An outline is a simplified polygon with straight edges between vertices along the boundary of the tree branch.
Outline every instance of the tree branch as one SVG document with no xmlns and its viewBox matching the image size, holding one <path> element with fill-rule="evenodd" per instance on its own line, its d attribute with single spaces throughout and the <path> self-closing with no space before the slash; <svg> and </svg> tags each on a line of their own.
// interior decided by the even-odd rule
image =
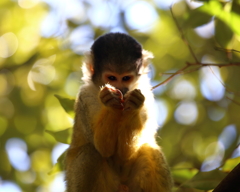
<svg viewBox="0 0 240 192">
<path fill-rule="evenodd" d="M 191 54 L 195 61 L 194 63 L 190 62 L 186 62 L 186 66 L 180 69 L 176 72 L 172 74 L 172 75 L 162 82 L 152 87 L 151 90 L 152 90 L 162 85 L 167 83 L 168 82 L 174 77 L 179 74 L 184 74 L 199 70 L 201 67 L 212 66 L 216 66 L 220 68 L 222 67 L 239 66 L 240 66 L 240 64 L 239 62 L 235 63 L 217 64 L 211 63 L 203 63 L 199 62 L 192 48 L 188 42 L 188 41 L 185 37 L 182 29 L 178 23 L 176 18 L 175 17 L 173 13 L 172 7 L 171 5 L 170 10 L 171 14 L 176 25 L 181 35 L 181 37 L 184 42 L 187 46 Z M 215 49 L 218 50 L 224 50 L 230 52 L 239 52 L 240 54 L 240 51 L 239 51 L 232 49 L 230 50 L 216 47 Z M 191 66 L 200 66 L 198 67 L 188 71 L 183 71 L 190 67 Z M 225 85 L 224 87 L 227 89 Z"/>
<path fill-rule="evenodd" d="M 186 66 L 181 69 L 180 69 L 165 80 L 162 82 L 152 87 L 151 90 L 152 90 L 168 82 L 169 81 L 175 76 L 182 73 L 183 71 L 189 67 L 189 65 L 186 65 Z"/>
<path fill-rule="evenodd" d="M 240 163 L 227 175 L 213 191 L 214 192 L 239 192 L 240 190 L 240 184 L 239 180 L 240 176 Z"/>
</svg>

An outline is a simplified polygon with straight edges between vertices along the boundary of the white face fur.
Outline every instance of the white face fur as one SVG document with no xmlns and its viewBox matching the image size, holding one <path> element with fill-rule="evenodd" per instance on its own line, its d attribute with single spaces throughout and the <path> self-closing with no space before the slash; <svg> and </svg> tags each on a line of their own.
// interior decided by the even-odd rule
<svg viewBox="0 0 240 192">
<path fill-rule="evenodd" d="M 104 84 L 108 84 L 107 83 L 111 85 L 117 89 L 118 89 L 124 94 L 128 91 L 131 84 L 137 80 L 137 76 L 135 72 L 128 72 L 120 74 L 116 72 L 108 70 L 109 71 L 104 71 L 102 74 L 102 81 Z"/>
</svg>

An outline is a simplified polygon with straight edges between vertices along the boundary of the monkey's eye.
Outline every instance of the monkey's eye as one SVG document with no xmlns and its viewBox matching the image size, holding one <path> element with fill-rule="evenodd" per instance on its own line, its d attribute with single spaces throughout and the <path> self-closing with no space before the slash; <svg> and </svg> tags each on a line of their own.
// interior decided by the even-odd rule
<svg viewBox="0 0 240 192">
<path fill-rule="evenodd" d="M 124 81 L 128 81 L 132 78 L 129 76 L 125 76 L 121 79 Z"/>
<path fill-rule="evenodd" d="M 107 78 L 111 81 L 115 81 L 116 79 L 116 77 L 114 76 L 110 76 Z"/>
</svg>

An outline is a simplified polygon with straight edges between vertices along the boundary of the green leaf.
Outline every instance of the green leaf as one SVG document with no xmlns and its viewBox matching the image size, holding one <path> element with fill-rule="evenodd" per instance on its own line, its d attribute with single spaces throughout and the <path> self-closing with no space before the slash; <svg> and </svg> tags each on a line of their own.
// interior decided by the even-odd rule
<svg viewBox="0 0 240 192">
<path fill-rule="evenodd" d="M 192 168 L 190 169 L 172 169 L 171 171 L 173 178 L 175 182 L 182 183 L 186 182 L 186 181 L 191 179 L 198 171 L 198 169 Z"/>
<path fill-rule="evenodd" d="M 230 146 L 225 150 L 225 153 L 223 161 L 224 162 L 230 158 L 228 157 L 231 157 L 234 152 L 239 144 L 239 139 L 240 138 L 236 137 L 235 138 L 232 142 Z M 237 129 L 235 130 L 237 131 L 236 135 L 239 135 L 239 130 Z M 237 80 L 235 80 L 235 82 L 240 82 Z M 235 72 L 236 74 L 236 69 Z M 237 73 L 239 72 L 238 70 Z"/>
<path fill-rule="evenodd" d="M 68 114 L 72 117 L 74 116 L 74 106 L 75 100 L 73 99 L 65 98 L 59 95 L 55 94 L 54 96 L 58 99 L 61 105 Z"/>
<path fill-rule="evenodd" d="M 45 130 L 45 131 L 53 136 L 56 140 L 56 141 L 67 144 L 70 144 L 71 140 L 72 133 L 73 129 L 71 128 L 69 128 L 64 130 L 58 131 Z"/>
<path fill-rule="evenodd" d="M 229 172 L 234 168 L 240 163 L 240 157 L 235 157 L 237 158 L 232 158 L 227 160 L 222 168 L 223 171 L 225 171 Z"/>
<path fill-rule="evenodd" d="M 215 36 L 216 40 L 220 45 L 222 47 L 227 47 L 229 44 L 233 36 L 233 32 L 229 26 L 224 22 L 220 20 L 217 18 L 216 17 L 215 26 Z"/>
<path fill-rule="evenodd" d="M 240 7 L 239 3 L 238 3 L 235 1 L 233 1 L 232 9 L 231 14 L 231 18 L 228 23 L 229 25 L 236 34 L 240 35 L 240 26 L 239 28 L 240 20 Z"/>
<path fill-rule="evenodd" d="M 199 26 L 201 26 L 208 23 L 209 22 L 210 22 L 213 16 L 204 12 L 203 12 L 199 9 L 193 9 L 195 10 L 191 10 L 188 18 L 184 24 L 184 27 L 188 27 L 195 28 Z"/>
<path fill-rule="evenodd" d="M 190 180 L 186 183 L 183 185 L 185 186 L 202 190 L 209 190 L 213 189 L 225 178 L 227 174 L 222 172 L 217 169 L 209 172 L 200 172 L 200 171 Z"/>
<path fill-rule="evenodd" d="M 203 4 L 203 5 L 198 8 L 196 9 L 198 9 L 203 12 L 204 12 L 213 16 L 218 15 L 223 11 L 223 9 L 222 4 L 218 1 L 210 1 Z"/>
<path fill-rule="evenodd" d="M 211 21 L 212 17 L 218 15 L 223 11 L 221 3 L 217 1 L 206 1 L 203 5 L 197 8 L 190 11 L 188 18 L 184 24 L 184 27 L 190 27 L 195 28 L 202 25 L 206 24 Z"/>
<path fill-rule="evenodd" d="M 48 174 L 51 175 L 64 170 L 64 162 L 67 150 L 66 150 L 58 157 L 57 162 L 56 164 L 55 162 L 55 164 L 51 170 Z"/>
</svg>

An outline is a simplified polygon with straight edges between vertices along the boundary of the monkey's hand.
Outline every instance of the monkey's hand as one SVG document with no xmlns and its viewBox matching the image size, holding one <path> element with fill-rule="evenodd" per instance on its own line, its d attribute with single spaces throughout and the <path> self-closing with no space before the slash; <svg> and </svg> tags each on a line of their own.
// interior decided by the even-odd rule
<svg viewBox="0 0 240 192">
<path fill-rule="evenodd" d="M 144 96 L 139 89 L 133 89 L 135 90 L 131 91 L 125 95 L 127 96 L 124 97 L 124 110 L 137 110 L 141 108 L 142 107 L 145 100 L 145 97 Z"/>
<path fill-rule="evenodd" d="M 111 87 L 107 85 L 105 87 L 101 89 L 99 96 L 100 99 L 103 104 L 107 107 L 113 109 L 117 109 L 122 110 L 123 108 L 123 96 L 120 90 L 113 88 L 115 87 Z"/>
</svg>

